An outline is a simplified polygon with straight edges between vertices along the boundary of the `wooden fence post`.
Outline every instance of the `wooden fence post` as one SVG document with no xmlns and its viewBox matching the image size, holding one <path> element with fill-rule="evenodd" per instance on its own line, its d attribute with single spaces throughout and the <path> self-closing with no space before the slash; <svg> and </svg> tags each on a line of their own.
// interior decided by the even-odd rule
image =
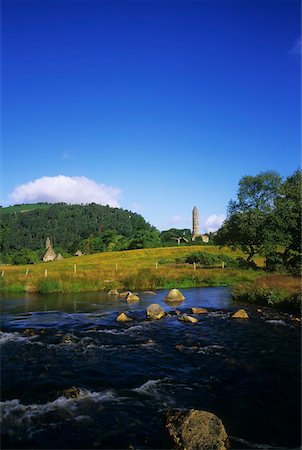
<svg viewBox="0 0 302 450">
<path fill-rule="evenodd" d="M 222 263 L 222 269 L 224 269 L 225 264 L 223 260 Z"/>
<path fill-rule="evenodd" d="M 196 264 L 197 263 L 193 262 L 193 269 L 196 270 Z"/>
<path fill-rule="evenodd" d="M 116 263 L 115 266 L 116 270 L 118 270 L 118 263 Z"/>
<path fill-rule="evenodd" d="M 158 265 L 157 261 L 155 265 L 156 269 L 158 269 Z"/>
<path fill-rule="evenodd" d="M 29 270 L 27 267 L 26 271 L 25 275 L 26 273 L 26 276 L 28 276 Z"/>
<path fill-rule="evenodd" d="M 44 275 L 46 279 L 48 275 L 48 272 L 46 268 L 45 270 L 45 274 Z"/>
<path fill-rule="evenodd" d="M 2 270 L 1 275 L 2 279 L 4 276 L 4 272 L 5 274 L 4 270 Z"/>
<path fill-rule="evenodd" d="M 74 265 L 74 275 L 76 275 L 77 271 L 77 267 L 75 263 Z"/>
</svg>

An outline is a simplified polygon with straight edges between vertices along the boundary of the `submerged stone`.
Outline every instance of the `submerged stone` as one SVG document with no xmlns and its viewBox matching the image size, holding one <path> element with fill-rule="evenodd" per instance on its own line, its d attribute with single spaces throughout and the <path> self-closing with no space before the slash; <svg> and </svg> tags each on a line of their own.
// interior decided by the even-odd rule
<svg viewBox="0 0 302 450">
<path fill-rule="evenodd" d="M 195 314 L 205 314 L 209 312 L 207 309 L 199 307 L 192 307 L 191 310 L 192 308 L 192 313 Z"/>
<path fill-rule="evenodd" d="M 178 320 L 185 322 L 197 323 L 198 321 L 197 319 L 191 316 L 187 315 L 182 315 L 184 316 L 180 316 Z"/>
<path fill-rule="evenodd" d="M 118 296 L 119 294 L 118 290 L 116 289 L 112 289 L 110 290 L 109 290 L 108 294 L 109 296 L 114 295 Z"/>
<path fill-rule="evenodd" d="M 73 387 L 66 389 L 63 392 L 63 396 L 66 398 L 77 398 L 79 397 L 81 393 L 79 388 L 73 386 Z"/>
</svg>

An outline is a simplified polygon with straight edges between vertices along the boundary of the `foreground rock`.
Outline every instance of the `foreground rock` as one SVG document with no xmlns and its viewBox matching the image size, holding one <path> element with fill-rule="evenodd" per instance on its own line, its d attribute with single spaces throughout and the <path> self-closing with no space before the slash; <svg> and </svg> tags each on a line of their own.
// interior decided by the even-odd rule
<svg viewBox="0 0 302 450">
<path fill-rule="evenodd" d="M 234 313 L 231 317 L 233 318 L 240 319 L 249 319 L 249 316 L 247 312 L 243 309 L 240 309 Z"/>
<path fill-rule="evenodd" d="M 191 309 L 193 314 L 204 314 L 208 313 L 208 310 L 204 308 L 198 307 L 192 307 Z"/>
<path fill-rule="evenodd" d="M 191 316 L 187 315 L 182 315 L 184 316 L 180 316 L 178 320 L 183 321 L 181 322 L 186 322 L 197 323 L 198 321 L 197 319 Z"/>
<path fill-rule="evenodd" d="M 185 298 L 182 294 L 178 289 L 172 289 L 164 298 L 164 300 L 171 301 L 169 302 L 176 301 L 183 301 Z"/>
<path fill-rule="evenodd" d="M 152 320 L 156 320 L 160 319 L 165 316 L 165 313 L 163 308 L 158 304 L 155 303 L 148 306 L 146 312 L 148 318 Z"/>
<path fill-rule="evenodd" d="M 140 300 L 140 298 L 136 295 L 130 292 L 129 292 L 127 296 L 126 297 L 126 301 L 129 302 L 136 302 Z"/>
<path fill-rule="evenodd" d="M 132 321 L 133 319 L 128 317 L 125 313 L 121 313 L 116 319 L 117 321 L 122 322 Z"/>
<path fill-rule="evenodd" d="M 220 419 L 215 415 L 209 412 L 200 410 L 180 410 L 176 409 L 168 412 L 166 426 L 170 435 L 173 439 L 177 447 L 186 450 L 226 450 L 228 447 L 228 437 L 225 429 Z"/>
</svg>

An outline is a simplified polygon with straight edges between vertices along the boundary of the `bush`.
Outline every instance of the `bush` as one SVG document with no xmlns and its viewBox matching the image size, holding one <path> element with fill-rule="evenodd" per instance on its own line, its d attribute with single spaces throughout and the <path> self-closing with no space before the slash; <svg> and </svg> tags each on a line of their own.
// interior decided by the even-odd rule
<svg viewBox="0 0 302 450">
<path fill-rule="evenodd" d="M 236 260 L 238 263 L 238 267 L 242 269 L 248 269 L 257 270 L 258 268 L 255 262 L 253 261 L 248 261 L 243 258 L 239 257 L 240 258 L 236 258 Z"/>
<path fill-rule="evenodd" d="M 37 252 L 34 251 L 26 248 L 24 248 L 15 253 L 11 256 L 11 263 L 16 265 L 23 264 L 33 264 L 38 262 L 39 258 Z"/>
<path fill-rule="evenodd" d="M 178 263 L 187 263 L 191 264 L 195 263 L 203 266 L 216 267 L 221 267 L 224 262 L 226 267 L 238 267 L 238 262 L 233 258 L 229 256 L 223 254 L 215 255 L 210 253 L 204 252 L 195 252 L 183 258 L 177 258 L 175 261 Z"/>
</svg>

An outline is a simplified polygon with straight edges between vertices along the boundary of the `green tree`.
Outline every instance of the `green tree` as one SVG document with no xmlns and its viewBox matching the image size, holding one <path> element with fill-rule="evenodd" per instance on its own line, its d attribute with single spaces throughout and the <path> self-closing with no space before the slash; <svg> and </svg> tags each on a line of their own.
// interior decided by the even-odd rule
<svg viewBox="0 0 302 450">
<path fill-rule="evenodd" d="M 248 255 L 247 261 L 251 261 L 255 254 L 263 254 L 273 249 L 277 244 L 271 232 L 271 221 L 272 215 L 276 207 L 276 203 L 281 193 L 282 185 L 282 180 L 279 174 L 273 171 L 267 171 L 254 176 L 244 176 L 239 183 L 239 188 L 236 201 L 231 200 L 228 206 L 228 217 L 218 232 L 214 242 L 219 245 L 227 245 L 234 249 L 238 248 Z"/>
</svg>

